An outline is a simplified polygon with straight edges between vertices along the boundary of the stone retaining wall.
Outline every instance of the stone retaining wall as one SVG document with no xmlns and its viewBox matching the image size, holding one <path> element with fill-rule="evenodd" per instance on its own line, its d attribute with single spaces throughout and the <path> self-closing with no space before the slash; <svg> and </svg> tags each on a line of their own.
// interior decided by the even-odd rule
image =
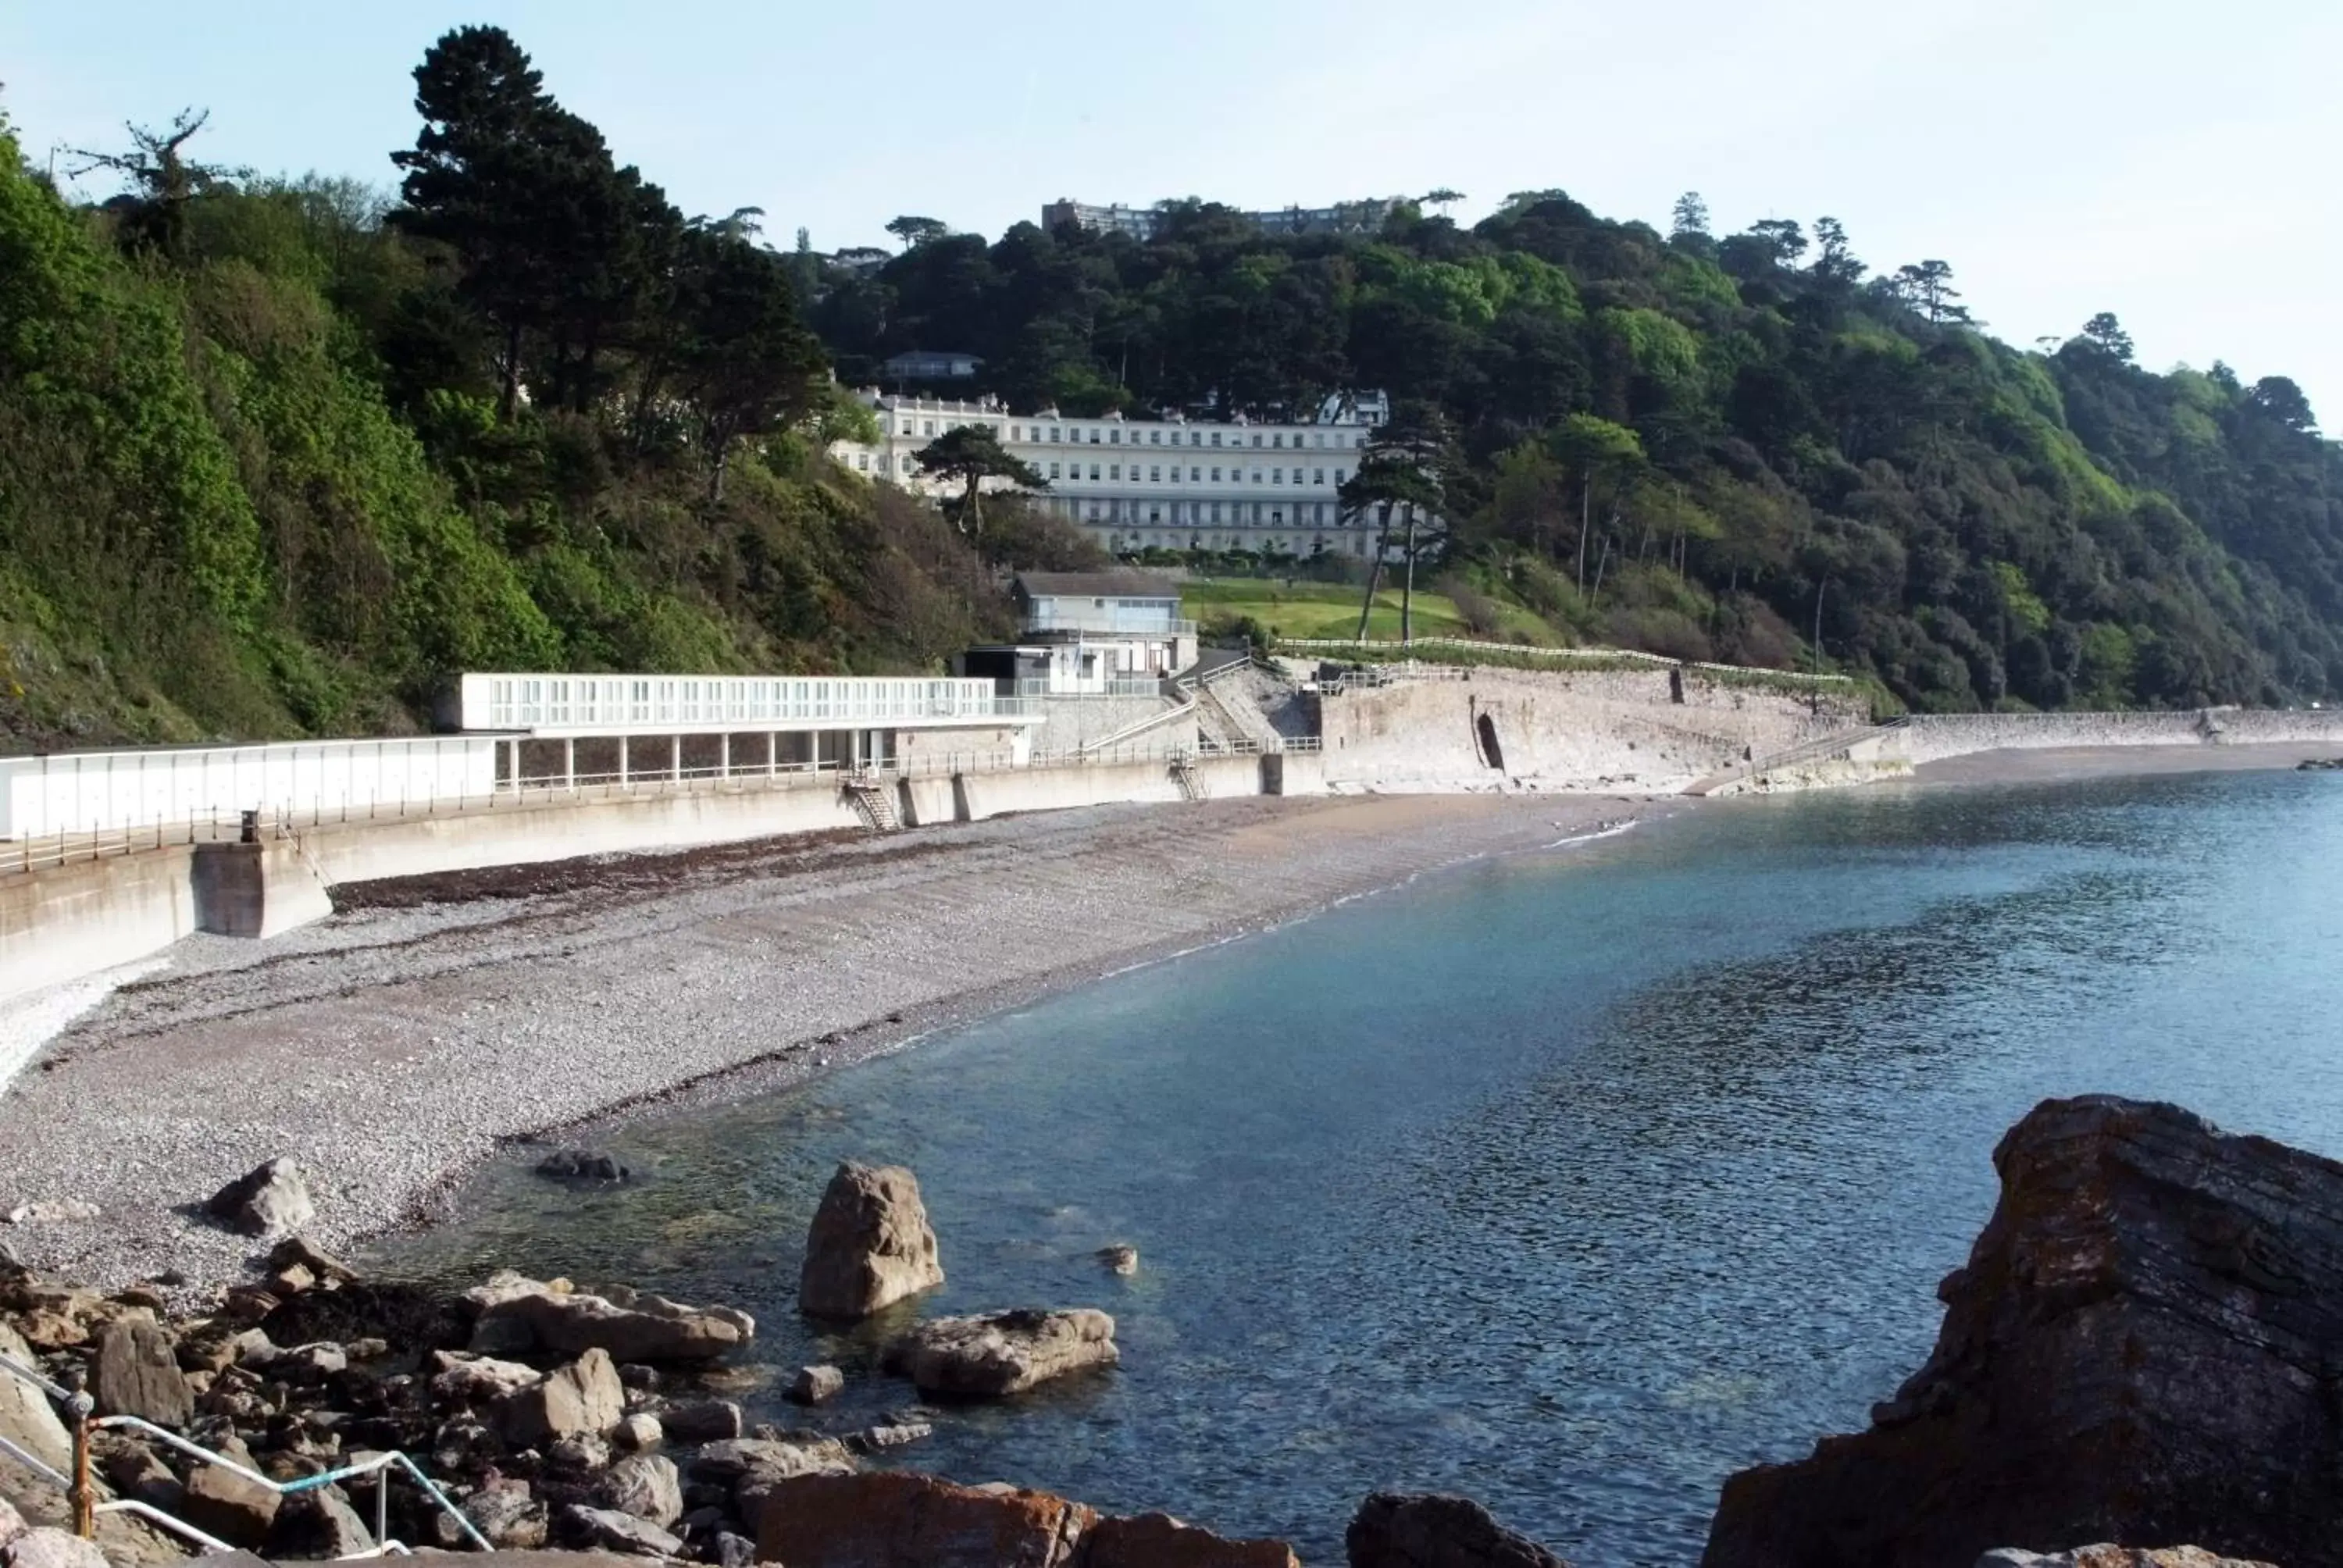
<svg viewBox="0 0 2343 1568">
<path fill-rule="evenodd" d="M 1530 671 L 1476 667 L 1453 678 L 1423 678 L 1322 695 L 1317 700 L 1326 784 L 1436 789 L 1522 779 L 1566 786 L 1604 785 L 1670 791 L 1755 755 L 1785 749 L 1866 722 L 1865 700 L 1853 692 L 1817 696 L 1736 682 L 1693 670 Z"/>
</svg>

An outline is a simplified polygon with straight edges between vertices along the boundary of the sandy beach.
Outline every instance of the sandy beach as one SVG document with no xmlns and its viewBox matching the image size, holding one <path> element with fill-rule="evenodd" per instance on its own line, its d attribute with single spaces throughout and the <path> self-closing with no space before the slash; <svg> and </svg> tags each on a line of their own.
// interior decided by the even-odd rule
<svg viewBox="0 0 2343 1568">
<path fill-rule="evenodd" d="M 173 949 L 167 967 L 128 982 L 41 1051 L 0 1096 L 0 1211 L 36 1200 L 96 1203 L 99 1219 L 0 1227 L 0 1235 L 30 1264 L 106 1287 L 177 1270 L 192 1289 L 241 1276 L 255 1248 L 187 1211 L 226 1181 L 270 1157 L 290 1154 L 310 1171 L 320 1212 L 314 1237 L 331 1248 L 427 1219 L 461 1175 L 512 1141 L 696 1094 L 729 1096 L 779 1087 L 1048 991 L 1292 918 L 1447 864 L 1539 849 L 1630 817 L 1648 825 L 1692 803 L 1589 797 L 1471 795 L 1235 799 L 1182 807 L 1109 806 L 890 835 L 781 839 L 669 855 L 613 857 L 352 887 L 333 920 L 264 944 L 199 937 Z"/>
<path fill-rule="evenodd" d="M 177 1270 L 192 1289 L 239 1276 L 254 1259 L 252 1245 L 194 1217 L 204 1197 L 266 1158 L 291 1154 L 313 1173 L 321 1243 L 337 1248 L 431 1218 L 463 1175 L 518 1140 L 591 1137 L 592 1125 L 647 1106 L 779 1088 L 1057 989 L 1276 923 L 1462 860 L 1546 849 L 1627 818 L 1645 831 L 1698 801 L 1551 794 L 1248 799 L 1180 807 L 1109 806 L 876 837 L 830 835 L 465 873 L 344 888 L 333 920 L 264 944 L 196 937 L 124 984 L 34 1056 L 0 1094 L 0 1211 L 39 1200 L 97 1204 L 99 1219 L 0 1227 L 2 1239 L 29 1263 L 106 1287 Z M 1929 764 L 1915 775 L 1919 787 L 2060 782 L 2096 777 L 2291 767 L 2323 749 L 2276 746 L 1995 752 Z"/>
</svg>

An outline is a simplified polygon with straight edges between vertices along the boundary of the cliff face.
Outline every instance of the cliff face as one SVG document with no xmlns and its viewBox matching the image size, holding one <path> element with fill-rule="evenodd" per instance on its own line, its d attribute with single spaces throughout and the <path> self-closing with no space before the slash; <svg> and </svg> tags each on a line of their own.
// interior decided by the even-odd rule
<svg viewBox="0 0 2343 1568">
<path fill-rule="evenodd" d="M 2221 1553 L 2306 1567 L 2343 1563 L 2343 1165 L 2258 1138 L 2229 1136 L 2178 1107 L 2094 1097 L 2044 1102 L 2006 1135 L 1994 1155 L 2003 1194 L 1968 1262 L 1938 1288 L 1948 1311 L 1934 1353 L 1859 1435 L 1824 1439 L 1809 1460 L 1744 1471 L 1727 1480 L 1703 1563 L 1706 1568 L 1966 1568 L 1997 1545 L 2055 1551 L 2093 1542 L 2196 1543 Z"/>
</svg>

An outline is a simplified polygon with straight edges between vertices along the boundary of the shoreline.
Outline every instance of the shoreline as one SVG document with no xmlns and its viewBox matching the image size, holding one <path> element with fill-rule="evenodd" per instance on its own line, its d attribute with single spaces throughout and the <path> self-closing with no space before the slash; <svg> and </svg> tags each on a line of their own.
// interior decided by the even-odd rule
<svg viewBox="0 0 2343 1568">
<path fill-rule="evenodd" d="M 882 838 L 824 835 L 364 885 L 331 920 L 266 944 L 194 938 L 162 972 L 136 977 L 52 1040 L 0 1097 L 0 1143 L 15 1158 L 0 1181 L 0 1211 L 32 1201 L 96 1202 L 98 1219 L 0 1227 L 25 1263 L 107 1290 L 176 1270 L 189 1294 L 242 1278 L 265 1249 L 194 1217 L 209 1192 L 264 1160 L 288 1153 L 313 1173 L 319 1244 L 342 1251 L 443 1220 L 480 1168 L 532 1144 L 585 1141 L 618 1124 L 784 1089 L 1050 995 L 1269 930 L 1453 867 L 1518 853 L 1562 851 L 1624 817 L 1649 826 L 1699 804 L 1679 797 L 1495 794 L 1246 799 L 1187 807 L 1095 807 Z M 912 973 L 870 952 L 939 939 Z M 774 946 L 817 960 L 804 973 L 741 958 Z M 427 1106 L 387 1118 L 370 1107 L 404 1102 L 421 1076 Z M 692 970 L 713 969 L 722 997 L 695 994 Z M 1031 929 L 1036 913 L 1077 920 L 1072 931 Z M 618 980 L 620 1010 L 583 988 Z M 548 970 L 583 970 L 579 985 L 562 985 Z M 1120 931 L 1101 938 L 1091 917 L 1111 917 Z M 477 1074 L 468 1096 L 449 1080 Z M 112 1146 L 121 1158 L 76 1158 Z"/>
<path fill-rule="evenodd" d="M 192 938 L 60 1030 L 0 1092 L 0 1142 L 13 1156 L 0 1181 L 0 1211 L 33 1201 L 96 1202 L 98 1220 L 0 1227 L 25 1262 L 109 1290 L 176 1270 L 190 1292 L 243 1277 L 261 1249 L 191 1216 L 210 1191 L 264 1160 L 288 1153 L 314 1172 L 321 1245 L 344 1250 L 444 1221 L 481 1168 L 533 1144 L 588 1141 L 623 1124 L 786 1089 L 1043 998 L 1272 929 L 1466 863 L 1581 847 L 1623 817 L 1645 829 L 1706 804 L 1685 797 L 1562 794 L 1371 795 L 1079 809 L 890 836 L 818 835 L 418 878 L 348 889 L 331 921 L 264 944 Z M 1998 751 L 1924 764 L 1904 788 L 2058 784 L 2097 779 L 2289 768 L 2333 749 L 2288 745 Z"/>
</svg>

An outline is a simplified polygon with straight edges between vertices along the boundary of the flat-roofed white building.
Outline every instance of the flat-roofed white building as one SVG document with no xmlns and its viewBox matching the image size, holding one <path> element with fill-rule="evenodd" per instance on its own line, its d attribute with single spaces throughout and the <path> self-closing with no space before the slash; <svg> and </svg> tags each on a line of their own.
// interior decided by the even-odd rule
<svg viewBox="0 0 2343 1568">
<path fill-rule="evenodd" d="M 1020 416 L 993 397 L 962 401 L 864 393 L 882 431 L 877 444 L 834 443 L 832 459 L 862 475 L 926 494 L 945 489 L 919 472 L 915 453 L 955 426 L 991 425 L 1004 448 L 1033 467 L 1049 485 L 1038 503 L 1084 528 L 1117 554 L 1147 549 L 1236 549 L 1303 557 L 1330 553 L 1365 557 L 1374 548 L 1377 519 L 1342 514 L 1339 487 L 1354 474 L 1388 408 L 1381 394 L 1328 403 L 1315 421 L 1202 422 L 1182 417 L 1067 417 L 1051 408 Z"/>
</svg>

